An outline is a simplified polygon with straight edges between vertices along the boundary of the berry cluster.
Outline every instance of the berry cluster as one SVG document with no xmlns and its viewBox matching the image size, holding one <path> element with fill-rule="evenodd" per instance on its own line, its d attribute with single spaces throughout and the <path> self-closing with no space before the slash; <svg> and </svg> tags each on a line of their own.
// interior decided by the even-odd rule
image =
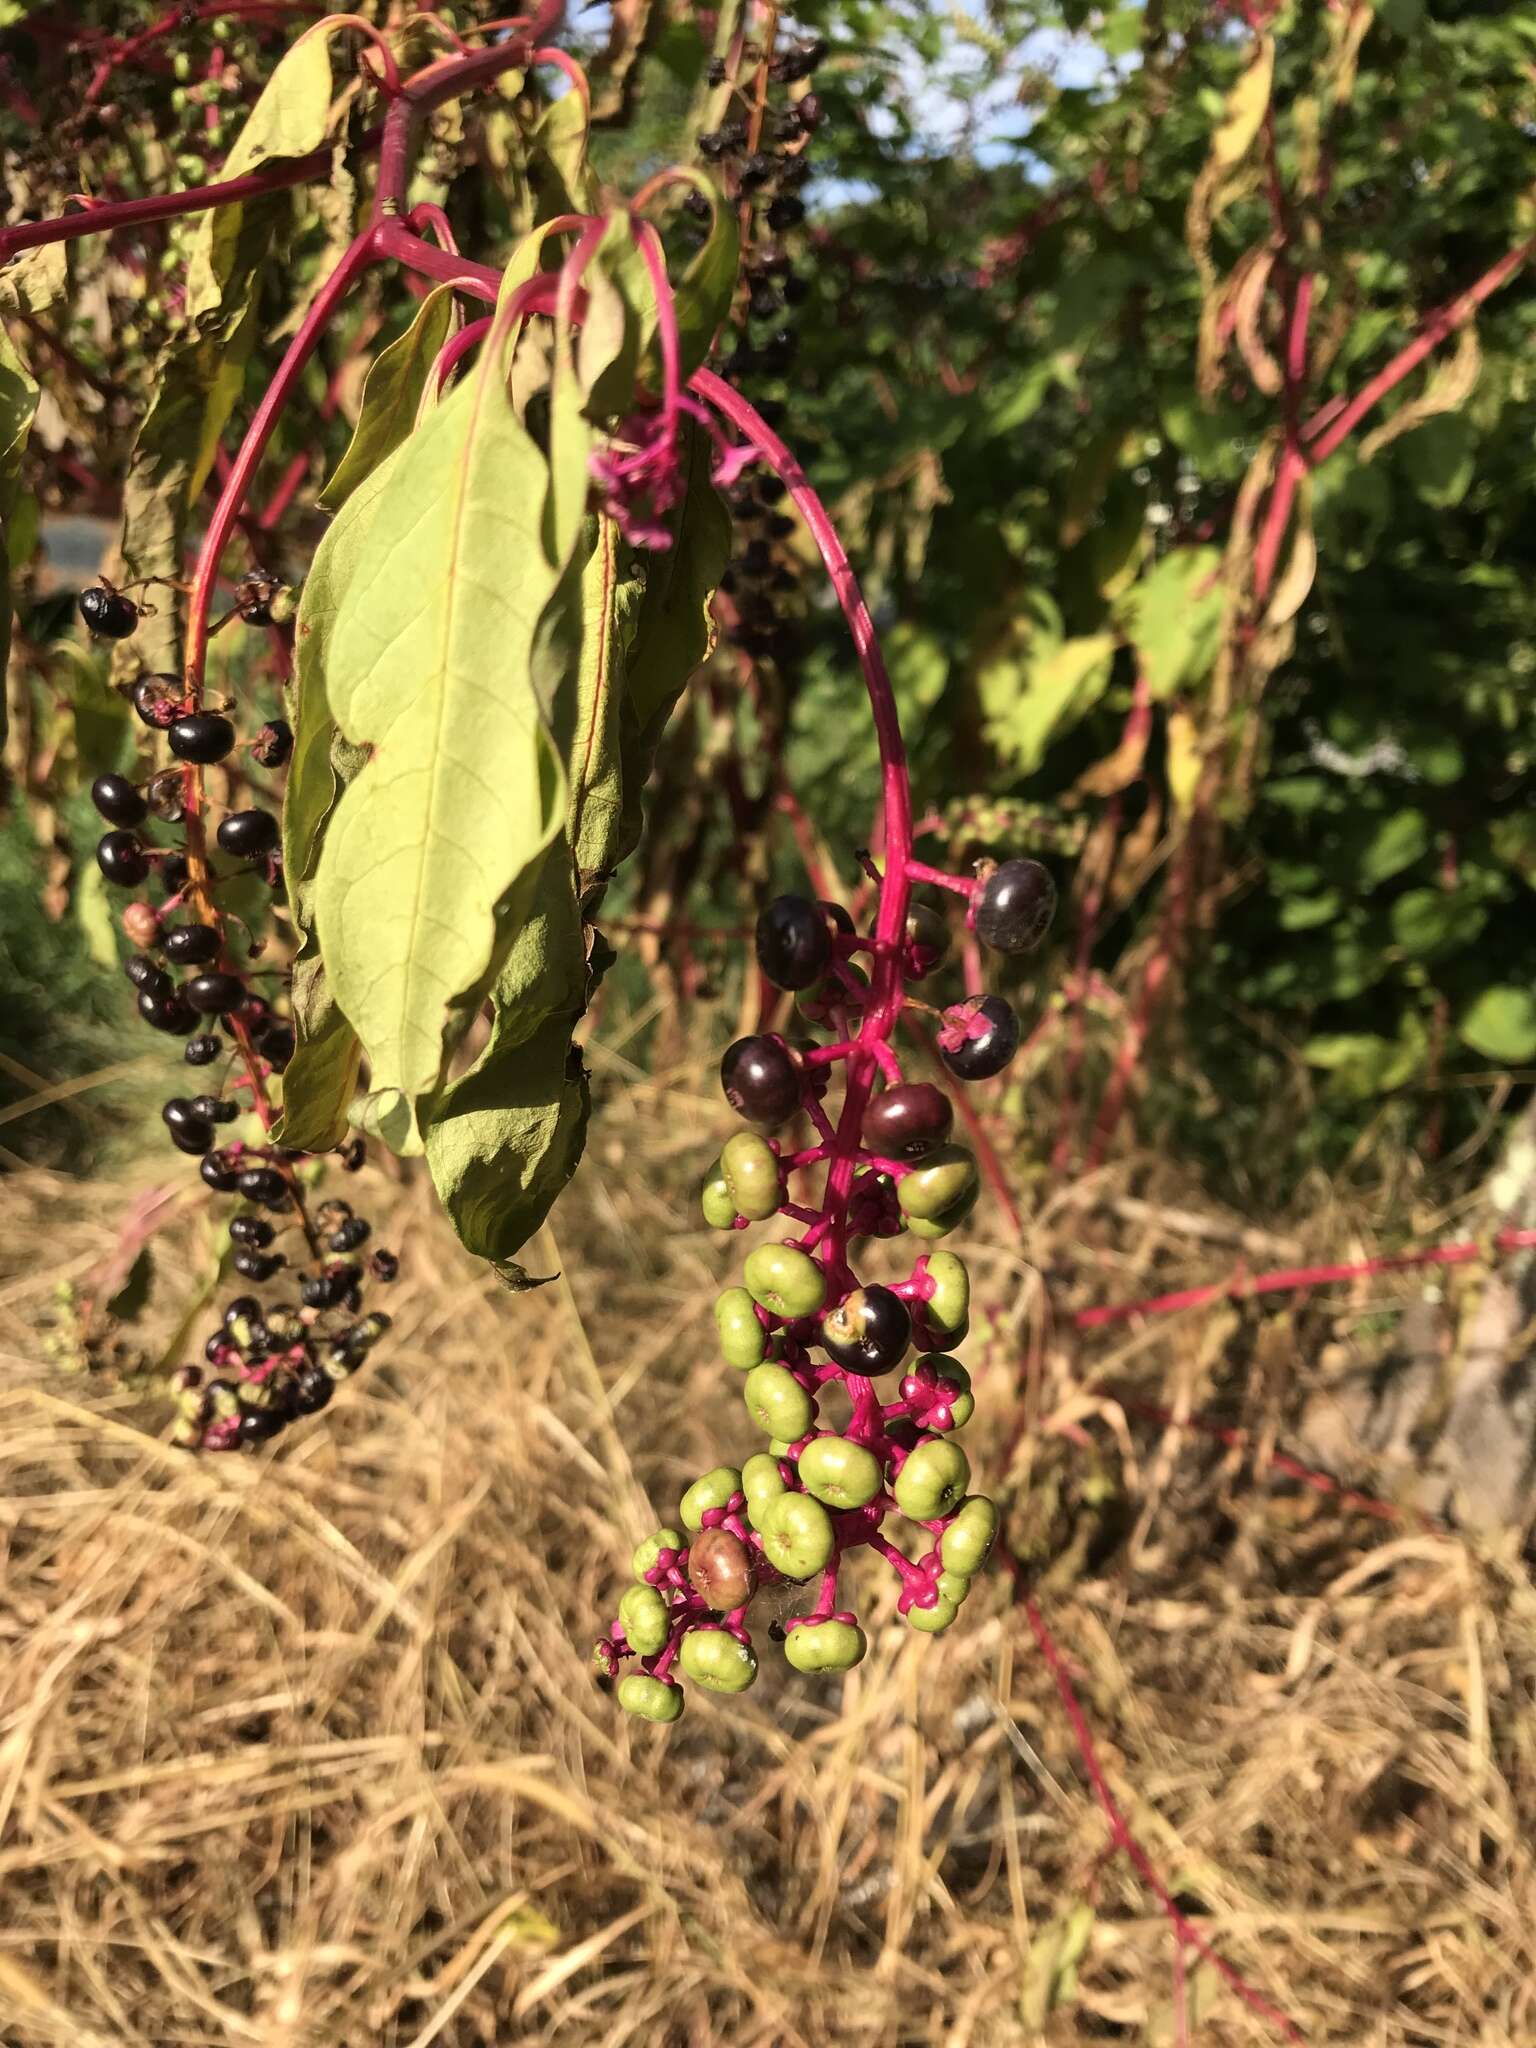
<svg viewBox="0 0 1536 2048">
<path fill-rule="evenodd" d="M 96 846 L 97 863 L 110 884 L 155 893 L 127 904 L 121 922 L 136 950 L 125 963 L 142 1020 L 152 1028 L 185 1040 L 184 1061 L 195 1069 L 221 1068 L 211 1087 L 165 1100 L 161 1115 L 174 1148 L 200 1160 L 201 1179 L 212 1192 L 239 1196 L 248 1206 L 229 1221 L 233 1268 L 245 1281 L 261 1284 L 290 1269 L 298 1281 L 298 1303 L 266 1306 L 248 1294 L 230 1302 L 204 1348 L 212 1379 L 198 1366 L 183 1366 L 173 1379 L 178 1419 L 173 1440 L 187 1448 L 225 1449 L 262 1442 L 298 1415 L 316 1412 L 388 1327 L 387 1317 L 361 1314 L 364 1283 L 393 1279 L 398 1261 L 384 1249 L 358 1259 L 372 1227 L 344 1201 L 325 1201 L 311 1215 L 297 1170 L 302 1155 L 270 1142 L 275 1115 L 269 1085 L 294 1055 L 295 1030 L 274 1001 L 251 988 L 249 961 L 263 950 L 258 940 L 239 959 L 218 894 L 234 877 L 255 873 L 274 893 L 282 890 L 278 815 L 260 805 L 228 809 L 213 834 L 219 862 L 208 845 L 203 771 L 235 756 L 237 728 L 174 675 L 141 675 L 128 689 L 142 725 L 163 736 L 172 761 L 139 782 L 117 772 L 97 776 L 90 797 L 109 828 Z M 83 592 L 78 603 L 85 625 L 99 638 L 124 641 L 136 630 L 142 611 L 131 596 L 104 583 Z M 265 770 L 282 769 L 291 754 L 294 736 L 286 720 L 273 719 L 246 745 L 250 760 Z M 255 574 L 238 586 L 234 613 L 252 625 L 271 625 L 280 586 Z M 354 1172 L 364 1161 L 361 1138 L 341 1147 L 341 1164 Z M 158 843 L 151 824 L 182 828 L 177 844 Z"/>
<path fill-rule="evenodd" d="M 992 1501 L 970 1491 L 970 1464 L 954 1436 L 975 1408 L 967 1372 L 952 1356 L 969 1330 L 969 1277 L 961 1258 L 939 1247 L 920 1250 L 906 1278 L 890 1285 L 860 1282 L 848 1257 L 855 1241 L 909 1234 L 931 1246 L 967 1220 L 979 1191 L 975 1158 L 951 1139 L 952 1103 L 936 1085 L 906 1081 L 887 1042 L 874 1048 L 880 1086 L 847 1082 L 857 1130 L 822 1105 L 834 1068 L 853 1053 L 872 987 L 856 958 L 880 950 L 839 906 L 786 895 L 764 908 L 755 932 L 758 963 L 770 982 L 794 993 L 801 1018 L 826 1038 L 761 1033 L 733 1043 L 722 1058 L 721 1083 L 730 1106 L 752 1127 L 729 1138 L 702 1191 L 705 1221 L 728 1232 L 782 1215 L 800 1227 L 795 1235 L 756 1246 L 714 1307 L 722 1358 L 742 1374 L 745 1406 L 768 1449 L 704 1474 L 682 1495 L 678 1527 L 659 1528 L 634 1554 L 635 1579 L 595 1657 L 626 1710 L 650 1721 L 676 1721 L 685 1703 L 674 1669 L 713 1692 L 741 1692 L 758 1671 L 746 1610 L 764 1587 L 818 1581 L 809 1610 L 769 1629 L 797 1670 L 846 1671 L 864 1655 L 866 1637 L 838 1596 L 842 1559 L 857 1546 L 875 1550 L 900 1578 L 899 1609 L 911 1627 L 934 1634 L 951 1626 L 991 1548 L 998 1518 Z M 968 899 L 968 924 L 991 950 L 1017 956 L 1039 944 L 1055 910 L 1055 884 L 1036 861 L 983 862 L 974 878 L 928 876 Z M 1004 997 L 982 994 L 938 1012 L 937 1056 L 958 1080 L 1000 1074 L 1019 1046 L 1019 1019 Z M 896 965 L 902 987 L 930 976 L 945 959 L 949 927 L 932 908 L 910 905 Z M 825 1166 L 823 1206 L 811 1210 L 792 1196 L 793 1176 Z M 893 1513 L 927 1539 L 911 1559 L 883 1531 Z M 772 1136 L 804 1116 L 808 1144 Z M 901 1370 L 893 1399 L 882 1400 L 874 1382 Z M 831 1427 L 826 1411 L 836 1399 L 848 1420 Z"/>
</svg>

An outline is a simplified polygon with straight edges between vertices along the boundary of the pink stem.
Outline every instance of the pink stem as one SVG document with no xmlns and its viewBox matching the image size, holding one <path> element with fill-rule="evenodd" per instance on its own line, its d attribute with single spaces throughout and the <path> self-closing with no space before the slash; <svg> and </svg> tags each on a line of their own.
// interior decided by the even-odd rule
<svg viewBox="0 0 1536 2048">
<path fill-rule="evenodd" d="M 974 878 L 964 878 L 910 859 L 907 863 L 907 876 L 914 882 L 926 883 L 941 887 L 967 898 L 974 896 L 980 885 Z"/>
</svg>

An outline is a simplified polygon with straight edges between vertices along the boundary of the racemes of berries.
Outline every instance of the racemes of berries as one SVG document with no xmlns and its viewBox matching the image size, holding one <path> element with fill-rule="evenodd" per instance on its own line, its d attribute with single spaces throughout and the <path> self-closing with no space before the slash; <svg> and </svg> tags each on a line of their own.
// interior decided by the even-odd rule
<svg viewBox="0 0 1536 2048">
<path fill-rule="evenodd" d="M 934 909 L 910 905 L 908 890 L 867 939 L 841 909 L 793 896 L 773 898 L 757 921 L 756 955 L 765 977 L 799 994 L 802 1013 L 835 1024 L 840 1042 L 818 1051 L 765 1032 L 735 1041 L 722 1059 L 721 1084 L 732 1110 L 754 1126 L 728 1139 L 702 1190 L 705 1222 L 732 1231 L 779 1216 L 791 1226 L 753 1248 L 714 1308 L 722 1359 L 740 1378 L 744 1408 L 767 1447 L 701 1475 L 681 1496 L 676 1526 L 661 1527 L 635 1551 L 632 1585 L 594 1655 L 627 1712 L 665 1725 L 684 1711 L 683 1678 L 708 1691 L 733 1695 L 754 1683 L 758 1665 L 746 1614 L 758 1591 L 776 1587 L 800 1609 L 771 1628 L 792 1667 L 808 1674 L 845 1672 L 865 1654 L 865 1635 L 839 1595 L 844 1559 L 870 1544 L 899 1579 L 897 1610 L 914 1630 L 937 1634 L 952 1625 L 989 1553 L 999 1518 L 992 1502 L 971 1490 L 970 1464 L 954 1436 L 975 1411 L 968 1374 L 952 1355 L 969 1330 L 969 1280 L 963 1260 L 935 1243 L 962 1225 L 978 1197 L 977 1161 L 952 1139 L 953 1103 L 936 1085 L 904 1080 L 889 1042 L 907 982 L 939 971 L 949 927 Z M 936 1050 L 951 1074 L 973 1080 L 1000 1072 L 1019 1047 L 1019 1019 L 1004 998 L 979 994 L 939 1012 Z M 990 900 L 989 928 L 1011 942 L 1040 939 L 1039 885 L 1012 863 L 988 872 L 1008 878 Z M 906 1235 L 917 1247 L 909 1274 L 891 1284 L 860 1280 L 851 1260 L 858 1239 Z M 825 1166 L 823 1207 L 807 1209 L 792 1176 Z M 846 1062 L 844 1106 L 835 1118 L 820 1106 L 828 1073 Z M 891 1515 L 904 1518 L 917 1539 L 913 1558 L 881 1534 Z M 900 1372 L 895 1398 L 881 1399 L 874 1382 Z M 825 1402 L 836 1389 L 847 1418 L 832 1422 Z M 871 955 L 872 973 L 849 966 L 853 951 Z M 986 884 L 951 884 L 975 899 Z"/>
</svg>

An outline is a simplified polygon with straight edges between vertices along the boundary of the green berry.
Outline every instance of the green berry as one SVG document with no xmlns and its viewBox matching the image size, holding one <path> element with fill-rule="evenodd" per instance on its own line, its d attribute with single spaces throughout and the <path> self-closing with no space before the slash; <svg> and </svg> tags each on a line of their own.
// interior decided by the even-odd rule
<svg viewBox="0 0 1536 2048">
<path fill-rule="evenodd" d="M 728 1141 L 722 1153 L 720 1164 L 728 1192 L 738 1214 L 754 1221 L 763 1221 L 776 1213 L 781 1197 L 779 1160 L 767 1140 L 754 1132 L 739 1132 Z"/>
<path fill-rule="evenodd" d="M 945 1236 L 965 1222 L 975 1206 L 977 1190 L 973 1190 L 954 1207 L 935 1217 L 908 1216 L 905 1220 L 907 1229 L 913 1234 L 923 1239 L 934 1240 Z"/>
<path fill-rule="evenodd" d="M 899 1511 L 915 1521 L 935 1520 L 953 1511 L 962 1501 L 971 1476 L 965 1452 L 949 1437 L 930 1437 L 920 1442 L 908 1457 L 895 1481 L 893 1492 Z"/>
<path fill-rule="evenodd" d="M 811 1496 L 836 1509 L 852 1509 L 864 1506 L 879 1493 L 882 1483 L 882 1468 L 876 1457 L 864 1446 L 838 1435 L 817 1437 L 800 1455 L 797 1466 L 799 1477 Z"/>
<path fill-rule="evenodd" d="M 973 1203 L 980 1184 L 974 1156 L 959 1145 L 949 1144 L 938 1148 L 901 1179 L 897 1188 L 898 1203 L 906 1218 L 933 1221 L 957 1211 L 960 1203 Z"/>
<path fill-rule="evenodd" d="M 732 1230 L 737 1213 L 726 1181 L 721 1163 L 717 1160 L 706 1177 L 701 1193 L 701 1204 L 705 1221 L 710 1228 L 721 1230 Z"/>
<path fill-rule="evenodd" d="M 669 1609 L 660 1592 L 650 1585 L 638 1585 L 627 1590 L 619 1602 L 619 1619 L 631 1648 L 640 1656 L 654 1655 L 664 1647 L 669 1634 Z"/>
<path fill-rule="evenodd" d="M 867 1648 L 866 1638 L 857 1624 L 829 1621 L 803 1624 L 788 1630 L 784 1642 L 784 1655 L 793 1668 L 806 1673 L 847 1671 L 863 1659 Z"/>
<path fill-rule="evenodd" d="M 738 1693 L 747 1689 L 757 1677 L 757 1661 L 751 1648 L 724 1629 L 697 1628 L 684 1637 L 678 1659 L 686 1675 L 705 1688 L 722 1693 Z"/>
<path fill-rule="evenodd" d="M 997 1534 L 999 1519 L 995 1504 L 984 1496 L 971 1496 L 962 1502 L 953 1520 L 940 1539 L 940 1558 L 945 1569 L 968 1577 L 977 1574 L 987 1561 Z"/>
<path fill-rule="evenodd" d="M 643 1674 L 630 1674 L 619 1681 L 617 1696 L 620 1706 L 631 1715 L 659 1723 L 677 1722 L 683 1710 L 685 1696 L 681 1687 Z"/>
<path fill-rule="evenodd" d="M 822 1269 L 810 1255 L 786 1244 L 768 1244 L 757 1247 L 746 1259 L 742 1276 L 754 1300 L 773 1314 L 788 1320 L 812 1315 L 821 1309 L 826 1299 L 826 1282 Z"/>
<path fill-rule="evenodd" d="M 956 1604 L 941 1596 L 932 1607 L 913 1607 L 908 1610 L 905 1618 L 911 1627 L 925 1633 L 939 1633 L 950 1627 L 957 1618 L 959 1610 Z"/>
<path fill-rule="evenodd" d="M 771 1503 L 790 1490 L 781 1472 L 778 1457 L 760 1453 L 748 1459 L 742 1469 L 742 1489 L 746 1496 L 746 1516 L 753 1529 L 760 1529 L 762 1515 Z"/>
<path fill-rule="evenodd" d="M 743 1390 L 745 1403 L 754 1423 L 763 1434 L 777 1440 L 796 1440 L 812 1427 L 815 1417 L 815 1403 L 788 1368 L 779 1364 L 767 1363 L 756 1366 L 748 1375 Z"/>
<path fill-rule="evenodd" d="M 758 1522 L 766 1560 L 789 1579 L 806 1579 L 824 1568 L 830 1560 L 835 1546 L 833 1523 L 824 1505 L 804 1494 L 787 1492 L 764 1509 Z"/>
<path fill-rule="evenodd" d="M 762 1362 L 766 1351 L 767 1334 L 757 1315 L 752 1297 L 744 1286 L 726 1289 L 716 1300 L 714 1312 L 721 1349 L 726 1362 L 737 1369 L 748 1371 Z"/>
<path fill-rule="evenodd" d="M 968 1576 L 950 1571 L 942 1571 L 935 1582 L 941 1599 L 947 1600 L 957 1607 L 963 1605 L 971 1589 L 971 1580 Z"/>
<path fill-rule="evenodd" d="M 677 1530 L 669 1526 L 660 1528 L 638 1545 L 632 1555 L 632 1572 L 637 1579 L 644 1580 L 647 1573 L 655 1567 L 661 1549 L 680 1550 L 685 1546 L 685 1537 Z"/>
<path fill-rule="evenodd" d="M 776 1460 L 785 1459 L 791 1456 L 794 1447 L 791 1441 L 780 1439 L 771 1439 L 768 1446 L 768 1454 Z"/>
<path fill-rule="evenodd" d="M 923 1319 L 935 1337 L 941 1334 L 958 1342 L 968 1324 L 970 1287 L 968 1271 L 963 1261 L 952 1252 L 936 1251 L 927 1256 L 926 1272 L 934 1293 L 920 1306 Z"/>
<path fill-rule="evenodd" d="M 937 1376 L 938 1390 L 946 1400 L 951 1412 L 951 1428 L 963 1428 L 975 1414 L 975 1402 L 969 1373 L 963 1365 L 941 1353 L 934 1353 L 917 1360 L 917 1370 L 927 1367 Z"/>
<path fill-rule="evenodd" d="M 703 1525 L 702 1518 L 705 1512 L 726 1507 L 732 1495 L 740 1489 L 740 1470 L 722 1466 L 711 1470 L 693 1482 L 685 1493 L 680 1504 L 680 1517 L 687 1530 L 697 1532 Z"/>
</svg>

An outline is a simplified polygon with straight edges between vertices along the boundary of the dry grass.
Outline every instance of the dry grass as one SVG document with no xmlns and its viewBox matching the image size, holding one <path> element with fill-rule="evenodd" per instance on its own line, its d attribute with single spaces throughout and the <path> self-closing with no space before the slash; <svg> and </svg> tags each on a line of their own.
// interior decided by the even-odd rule
<svg viewBox="0 0 1536 2048">
<path fill-rule="evenodd" d="M 690 1184 L 721 1128 L 701 1067 L 657 1087 L 610 1063 L 590 1157 L 545 1250 L 574 1283 L 512 1300 L 456 1252 L 421 1186 L 371 1178 L 370 1206 L 408 1258 L 382 1363 L 268 1457 L 191 1462 L 160 1445 L 152 1406 L 39 1372 L 36 1333 L 55 1273 L 85 1268 L 111 1239 L 99 1192 L 39 1173 L 6 1182 L 0 1250 L 0 1543 L 0 2039 L 18 2048 L 467 2043 L 720 2044 L 1253 2043 L 1273 2037 L 1202 1969 L 1189 1969 L 1176 2018 L 1174 1949 L 1159 1913 L 1108 1839 L 1048 1677 L 999 1579 L 939 1642 L 910 1636 L 872 1572 L 857 1578 L 873 1650 L 846 1682 L 800 1681 L 769 1651 L 758 1688 L 737 1705 L 698 1700 L 670 1735 L 629 1724 L 591 1683 L 586 1648 L 622 1584 L 628 1547 L 699 1465 L 748 1442 L 733 1390 L 710 1360 L 708 1306 L 727 1251 L 695 1226 Z M 1529 2048 L 1536 2035 L 1534 1602 L 1514 1556 L 1477 1555 L 1457 1538 L 1373 1524 L 1263 1479 L 1197 1437 L 1146 1430 L 1087 1389 L 1094 1376 L 1169 1404 L 1218 1402 L 1263 1432 L 1280 1427 L 1366 1304 L 1201 1316 L 1082 1345 L 1063 1330 L 1063 1307 L 1218 1274 L 1232 1253 L 1158 1220 L 1181 1189 L 1144 1165 L 1134 1192 L 1153 1207 L 1113 1214 L 1128 1171 L 1104 1179 L 1100 1202 L 1038 1215 L 1022 1252 L 978 1239 L 967 1248 L 993 1320 L 968 1349 L 981 1398 L 971 1457 L 995 1486 L 1015 1427 L 1021 1362 L 1032 1426 L 1013 1454 L 1013 1536 L 1042 1566 L 1042 1604 L 1070 1657 L 1110 1778 L 1160 1867 L 1222 1951 L 1315 2040 L 1368 2048 Z M 1052 1968 L 1064 1917 L 1093 1909 L 1076 1981 Z M 1302 1233 L 1309 1250 L 1337 1252 L 1359 1219 L 1323 1212 Z"/>
</svg>

